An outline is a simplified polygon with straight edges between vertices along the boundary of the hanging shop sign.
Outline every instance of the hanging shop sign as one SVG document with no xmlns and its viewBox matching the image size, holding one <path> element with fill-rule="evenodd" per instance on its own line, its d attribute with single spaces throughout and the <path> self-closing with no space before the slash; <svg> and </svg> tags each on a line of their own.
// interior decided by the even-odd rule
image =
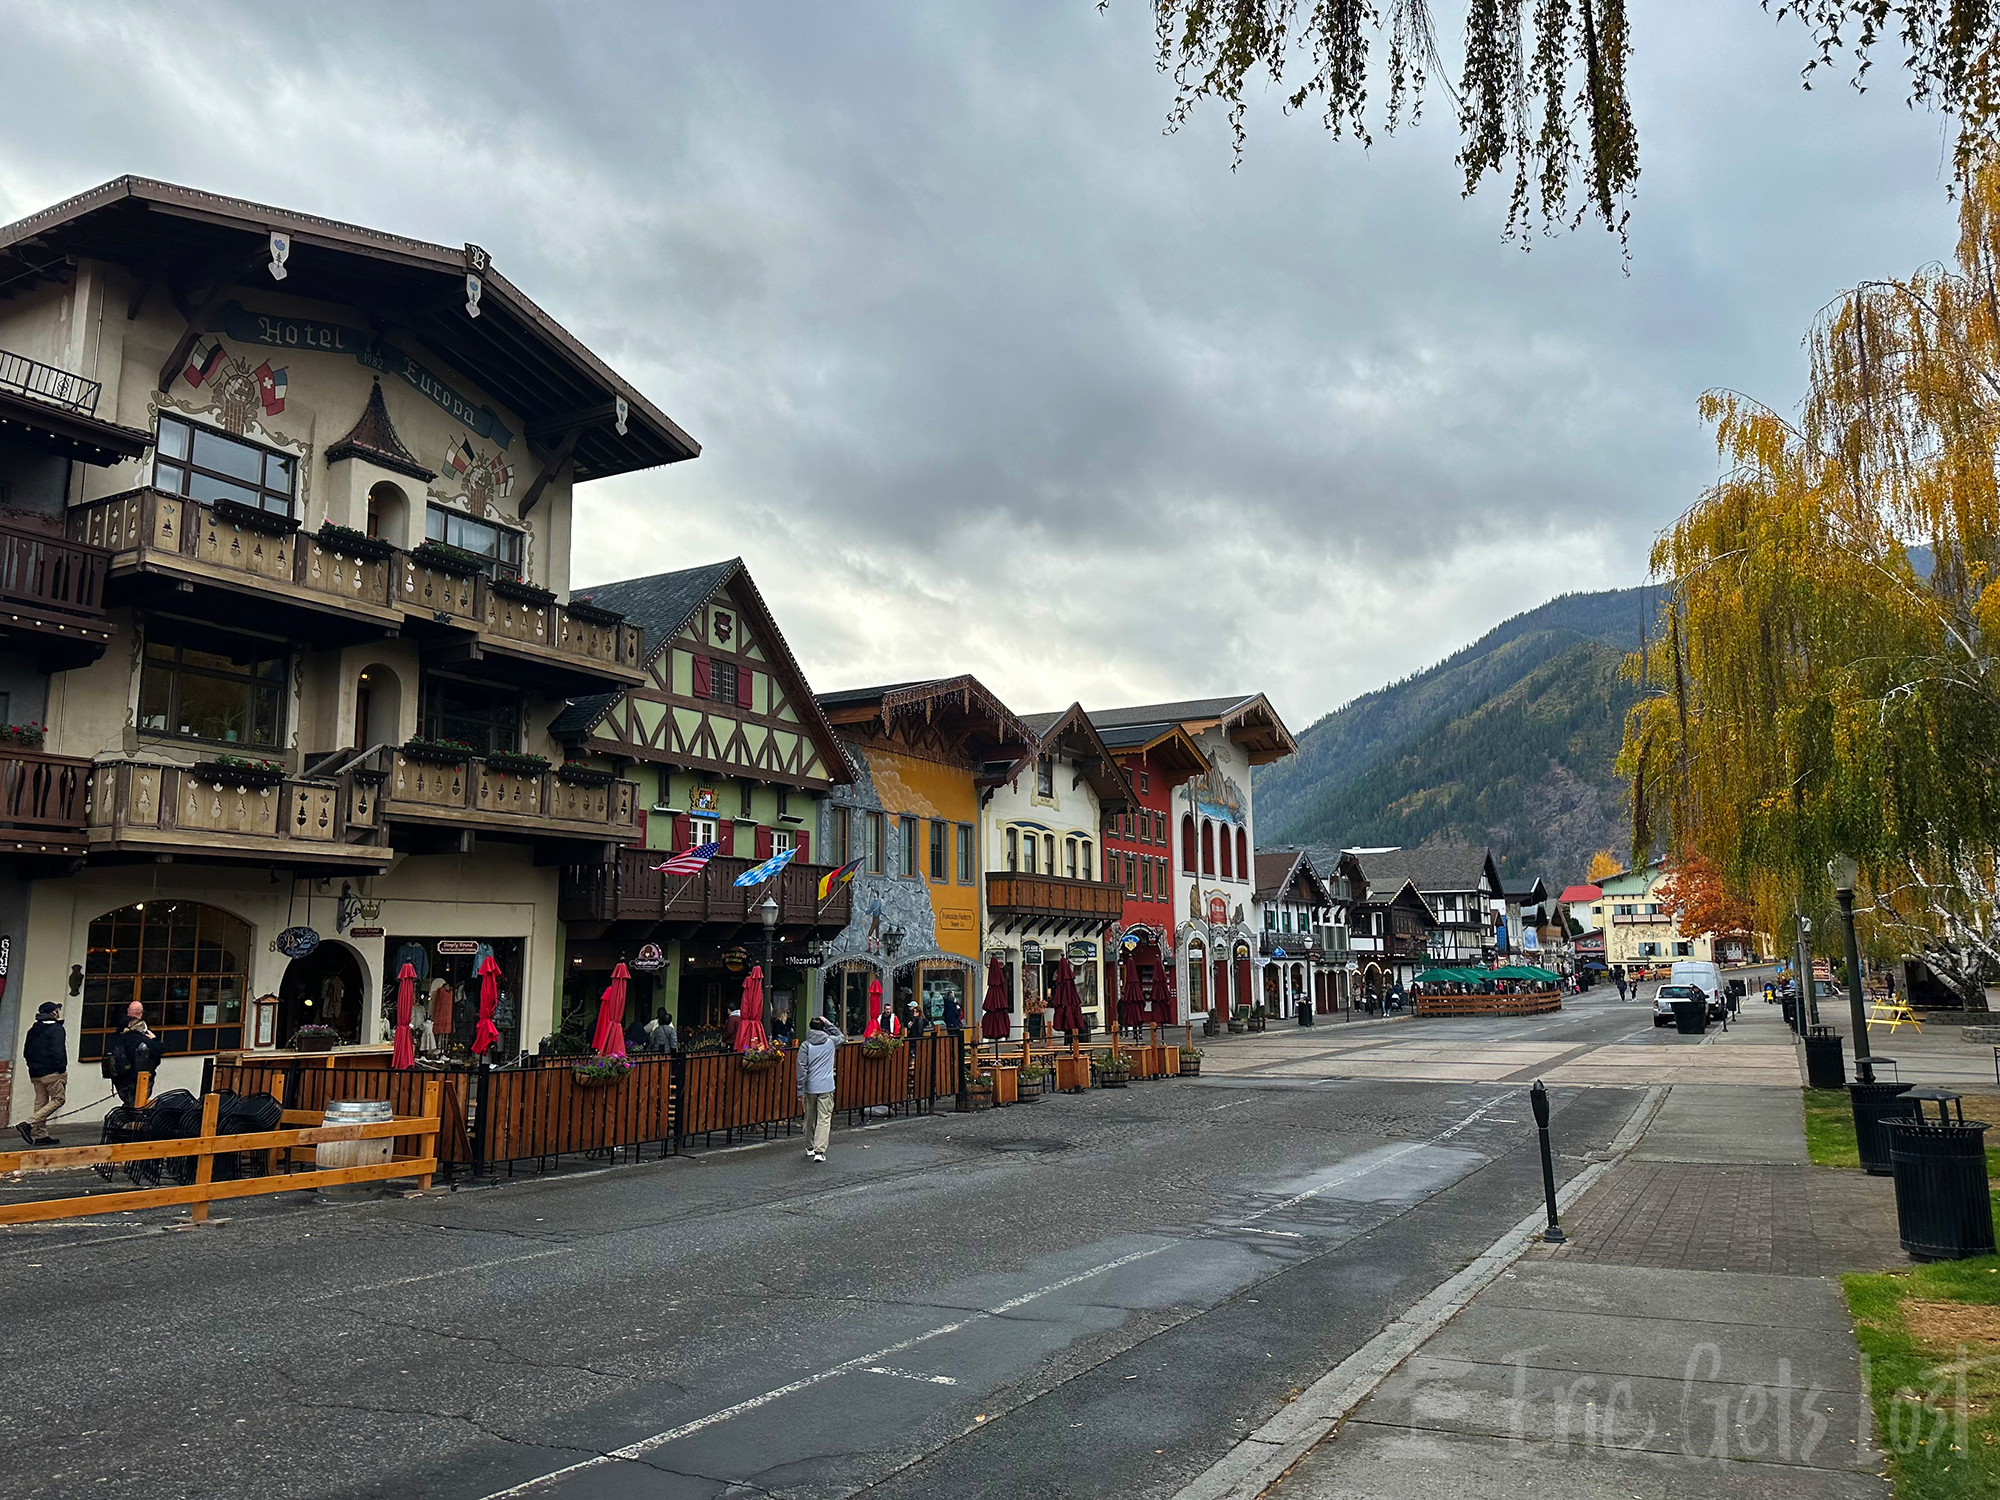
<svg viewBox="0 0 2000 1500">
<path fill-rule="evenodd" d="M 1118 941 L 1118 945 L 1122 951 L 1129 953 L 1136 952 L 1140 942 L 1140 937 L 1137 931 L 1129 931 Z"/>
<path fill-rule="evenodd" d="M 750 965 L 747 950 L 740 946 L 725 950 L 721 956 L 723 964 L 726 970 L 732 973 L 741 973 Z"/>
<path fill-rule="evenodd" d="M 1021 947 L 1022 962 L 1027 965 L 1037 965 L 1043 962 L 1043 952 L 1040 942 L 1033 940 L 1023 940 Z"/>
<path fill-rule="evenodd" d="M 318 932 L 309 926 L 293 926 L 282 930 L 273 943 L 279 953 L 294 959 L 306 957 L 316 950 L 321 941 Z"/>
<path fill-rule="evenodd" d="M 1066 956 L 1074 961 L 1094 961 L 1097 956 L 1097 946 L 1094 942 L 1084 941 L 1073 941 L 1067 945 Z"/>
<path fill-rule="evenodd" d="M 642 945 L 632 960 L 630 967 L 637 972 L 656 972 L 665 967 L 666 963 L 665 955 L 658 944 L 650 942 Z"/>
<path fill-rule="evenodd" d="M 469 956 L 475 954 L 479 947 L 478 941 L 473 939 L 441 939 L 436 942 L 435 947 L 438 954 L 449 956 Z"/>
<path fill-rule="evenodd" d="M 1212 895 L 1208 901 L 1208 921 L 1211 925 L 1220 926 L 1229 925 L 1229 909 L 1227 899 L 1220 895 Z"/>
<path fill-rule="evenodd" d="M 814 969 L 822 967 L 826 961 L 826 955 L 819 952 L 807 952 L 793 955 L 781 955 L 776 962 L 785 967 L 800 969 Z"/>
<path fill-rule="evenodd" d="M 348 929 L 348 936 L 356 940 L 379 939 L 385 935 L 385 929 L 376 925 L 375 927 L 355 927 Z"/>
</svg>

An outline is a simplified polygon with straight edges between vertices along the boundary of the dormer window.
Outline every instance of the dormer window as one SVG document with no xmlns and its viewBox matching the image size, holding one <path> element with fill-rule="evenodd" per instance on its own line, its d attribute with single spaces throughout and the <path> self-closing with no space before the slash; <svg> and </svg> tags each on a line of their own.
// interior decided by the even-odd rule
<svg viewBox="0 0 2000 1500">
<path fill-rule="evenodd" d="M 1054 794 L 1054 768 L 1053 757 L 1049 755 L 1040 755 L 1037 760 L 1036 781 L 1037 795 L 1051 798 Z"/>
</svg>

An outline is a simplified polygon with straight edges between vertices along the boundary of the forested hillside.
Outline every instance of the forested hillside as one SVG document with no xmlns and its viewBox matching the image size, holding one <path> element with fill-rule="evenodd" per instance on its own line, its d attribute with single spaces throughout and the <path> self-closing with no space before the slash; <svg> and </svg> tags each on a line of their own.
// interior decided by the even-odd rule
<svg viewBox="0 0 2000 1500">
<path fill-rule="evenodd" d="M 1637 690 L 1616 671 L 1624 655 L 1638 646 L 1651 590 L 1630 589 L 1561 597 L 1506 622 L 1433 668 L 1356 700 L 1305 730 L 1295 758 L 1266 769 L 1257 780 L 1259 843 L 1413 844 L 1441 835 L 1491 844 L 1506 873 L 1559 880 L 1579 876 L 1593 848 L 1624 846 L 1623 788 L 1612 773 L 1623 717 Z"/>
</svg>

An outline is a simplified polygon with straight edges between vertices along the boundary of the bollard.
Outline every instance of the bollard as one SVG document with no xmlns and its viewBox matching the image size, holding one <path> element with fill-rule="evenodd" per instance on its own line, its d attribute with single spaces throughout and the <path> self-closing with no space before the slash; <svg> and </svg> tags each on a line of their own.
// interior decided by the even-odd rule
<svg viewBox="0 0 2000 1500">
<path fill-rule="evenodd" d="M 1538 1079 L 1531 1088 L 1531 1106 L 1538 1129 L 1547 1216 L 1547 1224 L 1543 1237 L 1545 1243 L 1563 1243 L 1566 1238 L 1559 1224 L 1549 1131 L 1550 1106 L 1545 1085 Z"/>
</svg>

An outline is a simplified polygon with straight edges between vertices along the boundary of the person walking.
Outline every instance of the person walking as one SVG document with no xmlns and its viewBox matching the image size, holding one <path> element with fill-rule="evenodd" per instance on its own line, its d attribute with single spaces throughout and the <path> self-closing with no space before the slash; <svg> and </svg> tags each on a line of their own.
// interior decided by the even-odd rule
<svg viewBox="0 0 2000 1500">
<path fill-rule="evenodd" d="M 809 1138 L 806 1158 L 822 1163 L 826 1161 L 832 1120 L 837 1055 L 840 1043 L 838 1030 L 822 1016 L 812 1021 L 796 1056 L 797 1092 L 804 1107 Z"/>
<path fill-rule="evenodd" d="M 1622 964 L 1613 966 L 1611 974 L 1612 980 L 1617 992 L 1620 1002 L 1626 1001 L 1627 996 L 1628 980 Z"/>
<path fill-rule="evenodd" d="M 135 1107 L 137 1088 L 141 1076 L 155 1074 L 164 1051 L 164 1044 L 153 1032 L 145 1020 L 143 1004 L 135 999 L 127 1008 L 125 1025 L 106 1049 L 102 1066 L 123 1104 L 128 1108 Z"/>
<path fill-rule="evenodd" d="M 60 1002 L 50 1001 L 42 1004 L 23 1044 L 22 1054 L 33 1088 L 33 1110 L 15 1129 L 29 1145 L 54 1145 L 60 1143 L 46 1130 L 46 1122 L 58 1113 L 66 1100 L 68 1053 Z"/>
</svg>

